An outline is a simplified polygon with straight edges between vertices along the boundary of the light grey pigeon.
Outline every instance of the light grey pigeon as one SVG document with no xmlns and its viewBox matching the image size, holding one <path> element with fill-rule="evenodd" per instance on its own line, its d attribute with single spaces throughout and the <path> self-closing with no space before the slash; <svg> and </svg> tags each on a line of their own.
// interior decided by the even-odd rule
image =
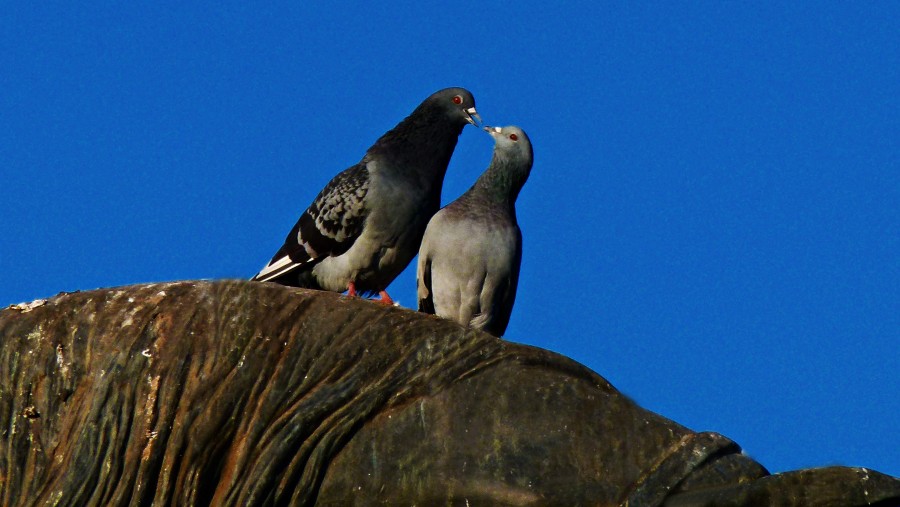
<svg viewBox="0 0 900 507">
<path fill-rule="evenodd" d="M 393 304 L 385 289 L 414 258 L 429 219 L 440 207 L 440 198 L 444 175 L 460 134 L 466 124 L 480 122 L 472 94 L 464 88 L 447 88 L 434 93 L 424 101 L 406 118 L 376 141 L 368 150 L 360 162 L 335 176 L 302 214 L 273 258 L 252 280 L 339 292 L 348 291 L 349 295 L 381 293 L 381 302 Z"/>
<path fill-rule="evenodd" d="M 533 153 L 530 140 L 522 129 L 514 126 L 485 128 L 496 140 L 491 164 L 471 188 L 456 200 L 436 213 L 429 222 L 419 252 L 417 270 L 419 310 L 454 320 L 466 326 L 483 330 L 501 337 L 508 325 L 516 293 L 522 250 L 521 232 L 515 215 L 515 201 L 529 174 L 533 163 Z"/>
</svg>

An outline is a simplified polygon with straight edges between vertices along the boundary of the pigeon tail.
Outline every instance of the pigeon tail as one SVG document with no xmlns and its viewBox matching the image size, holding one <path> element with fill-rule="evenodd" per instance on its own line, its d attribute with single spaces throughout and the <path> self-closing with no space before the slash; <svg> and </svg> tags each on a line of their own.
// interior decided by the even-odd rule
<svg viewBox="0 0 900 507">
<path fill-rule="evenodd" d="M 491 319 L 491 314 L 487 312 L 483 312 L 476 315 L 471 319 L 469 323 L 469 327 L 476 329 L 483 330 L 487 327 Z"/>
<path fill-rule="evenodd" d="M 306 263 L 295 263 L 287 255 L 273 262 L 271 262 L 252 278 L 249 280 L 254 281 L 265 282 L 272 281 L 291 272 L 305 264 Z"/>
</svg>

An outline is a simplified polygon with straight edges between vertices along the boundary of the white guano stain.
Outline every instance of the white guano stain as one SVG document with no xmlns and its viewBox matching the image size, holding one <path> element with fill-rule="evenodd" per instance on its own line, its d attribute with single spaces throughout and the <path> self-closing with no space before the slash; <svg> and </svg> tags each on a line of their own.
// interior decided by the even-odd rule
<svg viewBox="0 0 900 507">
<path fill-rule="evenodd" d="M 37 299 L 37 300 L 10 305 L 8 308 L 14 310 L 18 310 L 23 313 L 27 313 L 47 303 L 47 299 Z"/>
</svg>

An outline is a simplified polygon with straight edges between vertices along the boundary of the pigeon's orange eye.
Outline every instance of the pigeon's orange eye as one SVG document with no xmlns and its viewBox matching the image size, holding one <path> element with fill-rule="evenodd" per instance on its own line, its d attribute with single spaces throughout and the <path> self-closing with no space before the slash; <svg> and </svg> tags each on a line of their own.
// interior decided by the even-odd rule
<svg viewBox="0 0 900 507">
<path fill-rule="evenodd" d="M 452 98 L 453 103 L 458 105 L 463 103 L 463 99 L 462 96 L 458 95 Z"/>
<path fill-rule="evenodd" d="M 517 141 L 518 137 L 517 135 L 513 133 L 514 134 L 510 134 L 509 139 L 511 139 L 513 141 Z"/>
</svg>

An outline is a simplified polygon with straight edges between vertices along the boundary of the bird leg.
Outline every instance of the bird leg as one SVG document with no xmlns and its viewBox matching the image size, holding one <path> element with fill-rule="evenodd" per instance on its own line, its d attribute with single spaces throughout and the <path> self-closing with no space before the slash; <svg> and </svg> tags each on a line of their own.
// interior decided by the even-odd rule
<svg viewBox="0 0 900 507">
<path fill-rule="evenodd" d="M 378 302 L 387 306 L 393 306 L 395 303 L 385 290 L 383 290 L 379 292 L 379 293 L 381 297 L 378 301 Z"/>
<path fill-rule="evenodd" d="M 379 300 L 374 300 L 387 306 L 392 306 L 395 304 L 393 300 L 386 291 L 383 290 L 379 293 L 381 297 Z M 347 288 L 347 297 L 358 297 L 358 295 L 354 281 L 349 281 Z"/>
</svg>

